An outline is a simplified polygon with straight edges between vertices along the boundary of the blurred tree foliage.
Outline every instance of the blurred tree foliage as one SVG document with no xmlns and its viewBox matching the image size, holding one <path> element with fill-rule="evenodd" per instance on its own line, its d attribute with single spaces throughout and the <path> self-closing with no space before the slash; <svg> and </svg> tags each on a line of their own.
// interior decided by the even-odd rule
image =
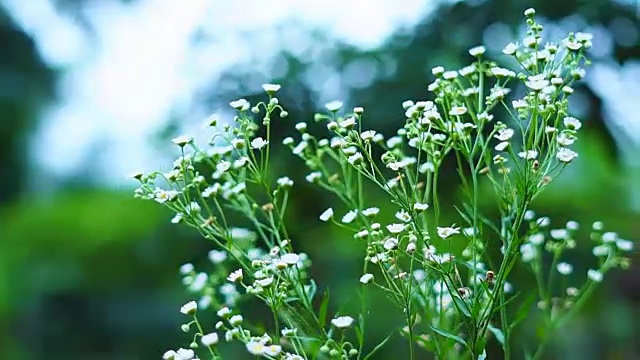
<svg viewBox="0 0 640 360">
<path fill-rule="evenodd" d="M 31 38 L 10 19 L 0 2 L 0 358 L 11 359 L 115 359 L 158 358 L 163 350 L 178 345 L 178 338 L 188 342 L 180 333 L 177 306 L 186 296 L 181 292 L 176 270 L 182 261 L 203 261 L 209 245 L 190 232 L 166 225 L 170 214 L 159 211 L 159 207 L 133 200 L 129 191 L 98 189 L 92 185 L 78 186 L 72 177 L 53 195 L 25 192 L 29 177 L 39 176 L 30 166 L 27 144 L 43 107 L 55 101 L 56 72 L 41 61 Z M 387 134 L 402 120 L 401 101 L 425 98 L 431 67 L 460 68 L 470 46 L 483 42 L 483 29 L 490 27 L 515 34 L 522 19 L 523 3 L 503 0 L 441 1 L 439 8 L 414 29 L 398 31 L 382 48 L 366 52 L 344 44 L 335 44 L 326 56 L 337 59 L 335 71 L 342 73 L 349 64 L 361 60 L 372 61 L 380 73 L 369 87 L 351 89 L 349 103 L 365 107 L 366 122 Z M 588 123 L 580 152 L 587 161 L 579 164 L 538 201 L 536 210 L 552 216 L 559 227 L 569 218 L 587 223 L 599 219 L 625 236 L 638 236 L 637 214 L 630 212 L 625 201 L 628 189 L 616 159 L 615 145 L 604 123 L 600 99 L 587 87 L 581 86 L 589 105 L 584 120 Z M 640 287 L 637 271 L 618 275 L 592 304 L 593 312 L 572 324 L 571 336 L 558 336 L 557 357 L 567 359 L 632 358 L 640 352 L 637 342 L 640 328 L 637 322 Z M 328 198 L 302 182 L 301 164 L 288 152 L 277 156 L 279 171 L 295 174 L 298 184 L 291 210 L 292 237 L 314 260 L 315 275 L 320 285 L 331 283 L 334 310 L 344 305 L 341 300 L 352 291 L 351 283 L 339 280 L 359 276 L 360 250 L 345 232 L 315 228 L 317 215 L 328 205 Z M 217 105 L 242 96 L 257 102 L 256 90 L 236 86 L 257 77 L 283 84 L 281 99 L 291 114 L 279 130 L 280 138 L 292 134 L 291 122 L 312 119 L 318 104 L 314 104 L 314 91 L 301 80 L 313 64 L 283 52 L 288 71 L 280 80 L 253 72 L 250 63 L 233 69 L 201 96 L 203 101 Z M 608 28 L 617 18 L 629 19 L 638 29 L 637 11 L 630 2 L 599 0 L 537 1 L 537 13 L 552 23 L 569 19 L 578 24 Z M 59 10 L 90 28 L 90 22 L 81 11 L 87 0 L 56 0 Z M 640 47 L 615 43 L 611 60 L 619 63 L 640 57 Z M 385 302 L 373 297 L 376 321 L 394 322 L 394 313 L 385 310 Z M 394 348 L 395 342 L 378 358 L 400 358 Z M 576 254 L 575 262 L 588 264 L 589 254 Z M 452 201 L 457 197 L 455 182 L 447 190 Z M 526 278 L 517 273 L 513 281 L 526 286 Z M 536 331 L 525 327 L 522 335 L 524 339 Z"/>
</svg>

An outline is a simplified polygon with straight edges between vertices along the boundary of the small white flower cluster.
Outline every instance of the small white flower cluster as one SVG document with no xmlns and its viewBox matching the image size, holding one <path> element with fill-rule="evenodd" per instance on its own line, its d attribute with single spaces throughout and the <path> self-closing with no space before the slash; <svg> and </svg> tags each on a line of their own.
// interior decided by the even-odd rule
<svg viewBox="0 0 640 360">
<path fill-rule="evenodd" d="M 557 280 L 564 286 L 576 270 L 566 254 L 576 247 L 581 227 L 573 220 L 561 228 L 550 229 L 550 219 L 527 210 L 532 201 L 578 154 L 571 149 L 583 124 L 567 112 L 574 83 L 584 77 L 585 52 L 591 45 L 591 36 L 583 33 L 571 34 L 559 44 L 542 43 L 542 26 L 534 20 L 535 10 L 526 10 L 527 32 L 521 42 L 508 44 L 502 52 L 521 66 L 513 71 L 486 60 L 487 50 L 483 45 L 468 49 L 474 61 L 458 71 L 439 66 L 432 69 L 434 80 L 428 87 L 434 100 L 408 100 L 403 103 L 404 122 L 391 137 L 367 127 L 362 106 L 348 109 L 338 100 L 326 104 L 324 113 L 315 114 L 314 120 L 326 127 L 325 134 L 314 135 L 305 121 L 294 125 L 298 140 L 288 136 L 281 142 L 310 169 L 304 180 L 335 195 L 342 202 L 319 213 L 319 220 L 347 230 L 365 250 L 362 274 L 352 280 L 364 292 L 379 287 L 406 316 L 401 333 L 412 343 L 431 349 L 439 348 L 439 341 L 455 340 L 461 344 L 486 344 L 486 334 L 500 332 L 491 322 L 511 298 L 504 296 L 514 288 L 506 279 L 518 258 L 533 272 L 538 283 L 539 306 L 548 317 L 562 316 L 595 286 L 609 269 L 630 264 L 622 254 L 632 250 L 633 243 L 603 230 L 602 223 L 593 224 L 592 238 L 598 244 L 592 249 L 599 266 L 586 270 L 586 282 L 581 288 L 569 287 L 560 295 L 551 293 Z M 213 271 L 197 271 L 191 263 L 180 268 L 186 289 L 199 300 L 187 303 L 179 310 L 193 320 L 181 326 L 184 333 L 197 329 L 189 349 L 166 352 L 165 359 L 194 359 L 200 342 L 214 358 L 219 358 L 218 342 L 240 341 L 250 355 L 273 359 L 356 358 L 364 354 L 347 340 L 346 331 L 362 335 L 363 317 L 337 316 L 325 323 L 329 297 L 323 299 L 321 314 L 316 314 L 317 285 L 309 276 L 310 259 L 306 254 L 295 251 L 284 219 L 290 192 L 295 183 L 291 177 L 274 175 L 270 166 L 272 150 L 271 119 L 288 116 L 276 95 L 281 85 L 264 84 L 268 100 L 254 105 L 242 98 L 229 104 L 237 112 L 233 124 L 218 126 L 217 116 L 206 121 L 218 131 L 207 150 L 199 149 L 188 135 L 172 139 L 181 152 L 171 171 L 135 175 L 141 184 L 135 196 L 162 204 L 176 213 L 171 222 L 189 224 L 217 246 L 208 255 Z M 243 298 L 256 298 L 271 309 L 275 326 L 262 335 L 236 309 Z M 454 158 L 464 196 L 445 211 L 437 186 L 446 180 L 441 173 L 446 157 Z M 492 187 L 500 216 L 499 222 L 481 214 L 478 197 Z M 196 313 L 216 307 L 219 319 L 213 331 L 204 331 Z M 389 206 L 369 206 L 369 185 L 377 189 L 394 205 L 394 213 L 386 217 Z M 252 229 L 231 226 L 231 210 L 242 216 Z M 489 249 L 496 240 L 503 244 L 497 260 Z M 512 89 L 520 84 L 525 91 L 523 97 L 512 100 Z M 544 256 L 551 261 L 551 271 L 542 270 Z M 528 226 L 525 237 L 521 226 Z"/>
</svg>

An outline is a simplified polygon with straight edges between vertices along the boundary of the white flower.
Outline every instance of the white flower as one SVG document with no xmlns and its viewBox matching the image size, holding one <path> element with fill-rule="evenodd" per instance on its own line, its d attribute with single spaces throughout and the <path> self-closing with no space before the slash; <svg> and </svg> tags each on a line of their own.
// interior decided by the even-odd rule
<svg viewBox="0 0 640 360">
<path fill-rule="evenodd" d="M 175 356 L 176 360 L 190 360 L 194 358 L 195 357 L 195 353 L 193 350 L 189 349 L 185 349 L 181 348 L 176 352 Z"/>
<path fill-rule="evenodd" d="M 601 282 L 603 278 L 603 274 L 599 271 L 593 269 L 589 269 L 587 272 L 587 275 L 589 279 L 595 282 Z"/>
<path fill-rule="evenodd" d="M 341 221 L 344 223 L 350 223 L 354 221 L 357 215 L 357 210 L 351 210 L 343 216 Z"/>
<path fill-rule="evenodd" d="M 571 274 L 573 270 L 573 266 L 572 265 L 565 262 L 561 262 L 557 264 L 556 268 L 559 273 L 563 275 L 567 275 Z"/>
<path fill-rule="evenodd" d="M 396 234 L 400 233 L 405 230 L 405 224 L 395 223 L 394 224 L 390 224 L 386 227 L 389 232 L 393 234 Z"/>
<path fill-rule="evenodd" d="M 616 246 L 617 246 L 619 250 L 625 251 L 629 251 L 633 250 L 633 242 L 629 240 L 622 239 L 618 239 L 616 242 Z"/>
<path fill-rule="evenodd" d="M 179 194 L 177 191 L 173 190 L 167 190 L 167 191 L 160 189 L 156 189 L 154 192 L 154 200 L 159 203 L 164 203 L 168 201 L 174 200 Z"/>
<path fill-rule="evenodd" d="M 217 250 L 214 249 L 209 252 L 208 255 L 209 260 L 214 264 L 218 264 L 224 262 L 227 258 L 227 254 L 225 251 L 221 251 Z"/>
<path fill-rule="evenodd" d="M 420 203 L 415 203 L 413 207 L 413 209 L 417 212 L 421 212 L 426 210 L 430 207 L 429 206 L 428 204 Z"/>
<path fill-rule="evenodd" d="M 526 244 L 521 245 L 520 250 L 522 257 L 522 261 L 524 262 L 528 262 L 532 260 L 537 256 L 537 252 L 536 248 L 533 244 L 529 243 L 524 243 Z"/>
<path fill-rule="evenodd" d="M 379 208 L 375 207 L 371 207 L 371 208 L 364 209 L 362 212 L 363 215 L 367 217 L 373 217 L 379 213 Z"/>
<path fill-rule="evenodd" d="M 399 243 L 398 239 L 393 237 L 388 237 L 383 244 L 383 247 L 387 250 L 393 250 L 397 248 Z"/>
<path fill-rule="evenodd" d="M 495 150 L 499 151 L 503 151 L 510 145 L 508 141 L 505 141 L 501 142 L 495 146 Z"/>
<path fill-rule="evenodd" d="M 602 234 L 602 241 L 606 243 L 612 243 L 617 241 L 618 239 L 618 234 L 614 232 L 609 231 Z"/>
<path fill-rule="evenodd" d="M 519 47 L 518 43 L 509 43 L 502 51 L 503 53 L 507 55 L 514 55 Z"/>
<path fill-rule="evenodd" d="M 322 173 L 318 171 L 314 171 L 316 172 L 309 173 L 305 178 L 307 182 L 312 183 L 313 183 L 322 178 Z"/>
<path fill-rule="evenodd" d="M 437 231 L 439 236 L 443 239 L 445 239 L 456 234 L 460 234 L 460 230 L 459 227 L 451 226 L 453 227 L 437 227 Z"/>
<path fill-rule="evenodd" d="M 197 309 L 197 303 L 194 301 L 190 301 L 182 306 L 180 310 L 181 313 L 187 315 L 192 315 L 196 313 Z"/>
<path fill-rule="evenodd" d="M 222 173 L 225 172 L 230 169 L 232 164 L 229 161 L 223 160 L 221 162 L 216 165 L 216 170 Z"/>
<path fill-rule="evenodd" d="M 188 144 L 193 142 L 193 138 L 192 137 L 184 136 L 179 136 L 172 139 L 172 142 L 177 145 L 183 147 Z"/>
<path fill-rule="evenodd" d="M 469 48 L 469 54 L 472 56 L 476 57 L 481 55 L 485 53 L 486 52 L 486 48 L 483 46 L 478 46 L 474 47 L 473 46 L 470 50 Z"/>
<path fill-rule="evenodd" d="M 511 139 L 515 133 L 513 129 L 507 128 L 505 129 L 500 129 L 496 135 L 493 136 L 500 141 L 507 141 Z"/>
<path fill-rule="evenodd" d="M 243 317 L 240 315 L 234 315 L 229 319 L 229 323 L 233 326 L 237 326 L 241 324 L 243 320 Z"/>
<path fill-rule="evenodd" d="M 216 314 L 220 317 L 222 318 L 226 318 L 227 317 L 231 314 L 231 310 L 227 307 L 222 307 L 224 308 L 219 309 Z"/>
<path fill-rule="evenodd" d="M 409 213 L 403 210 L 401 210 L 395 213 L 395 217 L 399 220 L 405 222 L 409 222 L 411 219 L 411 217 Z"/>
<path fill-rule="evenodd" d="M 520 157 L 527 160 L 531 160 L 535 159 L 538 155 L 538 152 L 535 150 L 529 150 L 527 151 L 519 152 L 518 155 Z"/>
<path fill-rule="evenodd" d="M 194 267 L 193 264 L 189 263 L 186 263 L 181 266 L 179 270 L 180 274 L 185 275 L 187 275 L 193 271 L 194 271 Z"/>
<path fill-rule="evenodd" d="M 573 144 L 576 138 L 563 132 L 558 135 L 556 140 L 559 145 L 564 146 L 569 146 Z"/>
<path fill-rule="evenodd" d="M 203 335 L 201 339 L 202 344 L 206 346 L 209 346 L 217 344 L 219 341 L 219 337 L 217 333 L 208 333 L 210 334 Z"/>
<path fill-rule="evenodd" d="M 515 110 L 520 110 L 525 109 L 529 106 L 526 100 L 522 99 L 517 99 L 519 100 L 514 100 L 512 101 L 512 105 Z"/>
<path fill-rule="evenodd" d="M 300 257 L 298 254 L 292 253 L 286 253 L 281 256 L 281 260 L 286 263 L 290 265 L 293 265 L 299 262 Z"/>
<path fill-rule="evenodd" d="M 544 75 L 537 75 L 535 76 L 530 76 L 526 82 L 525 83 L 526 86 L 535 91 L 539 91 L 543 89 L 549 85 L 549 81 L 543 78 Z"/>
<path fill-rule="evenodd" d="M 467 108 L 463 106 L 453 106 L 450 111 L 449 114 L 449 115 L 456 116 L 460 116 L 465 114 L 466 112 L 467 114 Z"/>
<path fill-rule="evenodd" d="M 175 360 L 177 354 L 175 351 L 171 350 L 167 351 L 163 354 L 163 360 Z"/>
<path fill-rule="evenodd" d="M 282 352 L 282 347 L 279 345 L 269 345 L 265 347 L 264 351 L 264 355 L 272 357 L 275 357 Z"/>
<path fill-rule="evenodd" d="M 250 106 L 249 102 L 245 99 L 239 99 L 229 103 L 229 105 L 233 108 L 237 110 L 244 111 L 248 110 Z"/>
<path fill-rule="evenodd" d="M 374 275 L 370 273 L 365 273 L 367 274 L 362 275 L 359 280 L 361 283 L 365 284 L 369 283 L 374 279 Z"/>
<path fill-rule="evenodd" d="M 443 73 L 443 78 L 447 80 L 449 80 L 457 78 L 458 74 L 456 71 L 447 71 Z"/>
<path fill-rule="evenodd" d="M 373 139 L 376 134 L 376 131 L 372 130 L 367 130 L 369 131 L 363 131 L 360 135 L 362 140 L 366 142 L 367 141 L 371 141 L 369 140 Z"/>
<path fill-rule="evenodd" d="M 253 355 L 258 355 L 256 356 L 264 355 L 266 349 L 265 345 L 260 342 L 251 340 L 246 345 L 246 347 L 247 351 Z"/>
<path fill-rule="evenodd" d="M 308 147 L 308 143 L 305 141 L 301 141 L 292 151 L 294 155 L 299 155 Z"/>
<path fill-rule="evenodd" d="M 444 73 L 445 70 L 444 67 L 440 66 L 435 66 L 437 67 L 432 68 L 432 74 L 436 76 L 440 74 Z"/>
<path fill-rule="evenodd" d="M 536 233 L 529 236 L 528 239 L 529 242 L 534 245 L 539 245 L 543 243 L 544 241 L 544 234 L 540 233 Z"/>
<path fill-rule="evenodd" d="M 569 236 L 567 229 L 554 229 L 550 230 L 550 236 L 554 239 L 558 240 L 567 239 Z"/>
<path fill-rule="evenodd" d="M 303 122 L 300 122 L 295 125 L 295 129 L 301 132 L 305 132 L 307 129 L 307 124 Z"/>
<path fill-rule="evenodd" d="M 281 187 L 285 188 L 290 187 L 292 187 L 294 183 L 290 178 L 285 176 L 277 179 L 277 184 Z"/>
<path fill-rule="evenodd" d="M 275 84 L 265 84 L 261 86 L 263 88 L 265 92 L 270 93 L 274 93 L 280 90 L 281 89 L 281 85 Z"/>
<path fill-rule="evenodd" d="M 578 154 L 572 150 L 571 150 L 567 148 L 559 148 L 557 152 L 556 157 L 560 162 L 569 163 L 579 156 L 578 155 Z"/>
<path fill-rule="evenodd" d="M 334 213 L 332 208 L 328 208 L 320 215 L 319 219 L 324 222 L 325 222 L 332 218 Z"/>
<path fill-rule="evenodd" d="M 363 155 L 359 152 L 356 153 L 356 154 L 349 156 L 347 160 L 352 165 L 356 165 L 361 164 L 364 158 Z"/>
<path fill-rule="evenodd" d="M 335 326 L 339 328 L 344 328 L 349 327 L 353 324 L 354 320 L 352 317 L 348 316 L 341 316 L 331 320 L 331 323 Z"/>
<path fill-rule="evenodd" d="M 265 147 L 268 143 L 269 142 L 265 140 L 261 137 L 257 137 L 251 141 L 251 146 L 253 149 L 257 149 L 259 150 Z"/>
<path fill-rule="evenodd" d="M 274 279 L 273 277 L 267 277 L 267 278 L 256 280 L 255 283 L 264 288 L 268 287 L 269 286 L 273 283 Z"/>
<path fill-rule="evenodd" d="M 595 246 L 592 251 L 594 255 L 595 256 L 600 257 L 608 255 L 610 251 L 610 248 L 606 245 L 597 245 L 599 246 Z"/>
<path fill-rule="evenodd" d="M 574 130 L 576 131 L 580 129 L 582 125 L 580 121 L 574 117 L 565 117 L 563 120 L 564 125 L 569 129 Z"/>
<path fill-rule="evenodd" d="M 343 105 L 344 104 L 340 101 L 333 101 L 326 104 L 325 103 L 325 108 L 331 112 L 335 112 L 341 109 Z"/>
<path fill-rule="evenodd" d="M 534 8 L 528 8 L 524 11 L 524 15 L 527 17 L 532 17 L 534 16 L 536 12 Z"/>
<path fill-rule="evenodd" d="M 243 277 L 243 271 L 242 269 L 238 269 L 234 271 L 227 277 L 227 279 L 228 281 L 233 282 L 238 282 L 242 281 Z"/>
</svg>

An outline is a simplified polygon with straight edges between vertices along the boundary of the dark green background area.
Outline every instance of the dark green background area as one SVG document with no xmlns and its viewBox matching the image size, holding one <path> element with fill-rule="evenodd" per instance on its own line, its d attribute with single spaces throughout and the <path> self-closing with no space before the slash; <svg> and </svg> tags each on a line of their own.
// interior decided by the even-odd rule
<svg viewBox="0 0 640 360">
<path fill-rule="evenodd" d="M 56 85 L 58 73 L 39 58 L 33 39 L 11 20 L 0 0 L 0 359 L 158 359 L 165 350 L 187 345 L 190 339 L 179 330 L 182 318 L 177 309 L 188 299 L 177 270 L 182 263 L 195 262 L 199 269 L 207 269 L 206 254 L 213 246 L 188 229 L 168 224 L 172 214 L 155 204 L 133 199 L 132 189 L 94 184 L 87 174 L 70 174 L 49 190 L 29 187 L 42 173 L 30 161 L 28 142 L 40 121 L 43 108 L 57 102 Z M 370 88 L 353 90 L 349 103 L 365 107 L 367 124 L 389 135 L 402 121 L 401 101 L 427 98 L 428 69 L 438 65 L 457 69 L 470 59 L 465 50 L 482 42 L 482 30 L 498 21 L 515 30 L 523 21 L 524 1 L 473 1 L 456 3 L 442 2 L 437 10 L 412 30 L 399 32 L 380 48 L 367 52 L 337 42 L 338 71 L 352 60 L 367 59 L 377 61 L 388 56 L 398 62 L 395 73 L 377 78 Z M 599 219 L 626 238 L 638 240 L 640 214 L 629 204 L 630 190 L 640 185 L 631 183 L 630 170 L 623 166 L 614 139 L 605 125 L 602 100 L 585 85 L 578 87 L 589 103 L 578 147 L 580 157 L 574 166 L 535 203 L 536 212 L 553 217 L 553 226 L 562 226 L 569 220 L 577 220 L 585 227 Z M 630 271 L 614 271 L 579 318 L 558 333 L 548 358 L 569 359 L 631 359 L 640 357 L 640 309 L 639 256 L 633 255 L 635 263 Z M 296 248 L 311 254 L 313 275 L 322 290 L 331 283 L 332 311 L 338 310 L 351 296 L 361 268 L 362 248 L 349 234 L 328 226 L 320 226 L 317 217 L 334 199 L 305 183 L 302 163 L 286 150 L 276 154 L 275 167 L 297 181 L 289 215 L 290 231 Z M 624 17 L 639 25 L 637 4 L 612 1 L 543 1 L 534 2 L 540 17 L 556 22 L 571 15 L 587 24 L 608 28 L 615 18 Z M 279 138 L 294 134 L 293 122 L 312 119 L 319 104 L 313 104 L 311 92 L 299 79 L 311 65 L 283 53 L 289 64 L 287 75 L 271 81 L 284 85 L 279 97 L 290 113 L 289 119 L 274 125 Z M 380 294 L 372 293 L 370 323 L 380 324 L 370 330 L 370 336 L 383 339 L 386 330 L 401 320 Z M 227 90 L 211 83 L 211 90 L 202 100 L 214 104 L 242 97 L 256 101 L 255 89 Z M 586 230 L 578 248 L 568 256 L 577 270 L 593 265 Z M 640 61 L 640 45 L 624 46 L 615 43 L 612 62 Z M 448 168 L 442 188 L 444 200 L 459 201 L 459 191 L 452 168 Z M 57 5 L 62 12 L 83 22 L 83 0 L 58 0 Z M 255 75 L 248 64 L 224 75 L 222 82 L 244 84 Z M 377 359 L 404 358 L 404 342 L 395 336 Z M 516 338 L 520 346 L 530 344 L 537 331 L 533 322 L 525 322 Z M 512 281 L 517 289 L 525 291 L 535 283 L 518 268 Z M 373 193 L 371 203 L 381 207 L 388 216 L 393 210 L 382 196 Z M 166 141 L 181 121 L 176 119 L 157 140 Z M 224 348 L 231 359 L 244 357 L 234 347 Z M 576 271 L 574 282 L 582 281 L 585 271 Z M 490 359 L 501 358 L 498 351 Z M 214 313 L 201 315 L 213 319 Z"/>
</svg>

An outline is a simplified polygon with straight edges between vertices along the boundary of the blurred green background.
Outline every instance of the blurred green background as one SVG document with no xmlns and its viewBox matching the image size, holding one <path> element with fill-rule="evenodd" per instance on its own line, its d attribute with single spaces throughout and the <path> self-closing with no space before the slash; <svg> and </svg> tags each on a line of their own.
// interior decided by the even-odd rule
<svg viewBox="0 0 640 360">
<path fill-rule="evenodd" d="M 259 1 L 176 0 L 0 0 L 0 359 L 157 359 L 167 349 L 185 346 L 190 340 L 180 330 L 179 306 L 189 298 L 182 286 L 177 267 L 191 261 L 204 270 L 211 246 L 189 229 L 170 225 L 171 214 L 155 204 L 133 199 L 134 182 L 126 180 L 127 173 L 169 168 L 174 154 L 167 140 L 180 133 L 195 134 L 206 143 L 201 121 L 213 110 L 230 120 L 227 103 L 237 98 L 262 99 L 259 86 L 267 81 L 284 85 L 279 96 L 292 115 L 277 131 L 280 138 L 294 133 L 292 121 L 310 120 L 323 103 L 337 99 L 366 108 L 366 122 L 387 134 L 402 122 L 402 100 L 425 99 L 432 67 L 460 68 L 468 59 L 467 48 L 485 42 L 490 56 L 499 61 L 502 46 L 523 34 L 523 9 L 534 4 L 549 36 L 558 39 L 569 31 L 593 32 L 592 65 L 574 97 L 573 113 L 586 123 L 579 144 L 580 159 L 535 204 L 536 213 L 552 216 L 554 226 L 563 226 L 567 220 L 577 220 L 585 227 L 597 220 L 631 241 L 640 237 L 640 2 L 631 0 L 552 1 L 522 2 L 501 0 L 441 1 L 274 1 L 267 4 Z M 640 257 L 634 252 L 632 270 L 612 273 L 582 315 L 560 334 L 548 358 L 569 359 L 640 359 Z M 286 151 L 276 156 L 280 172 L 290 174 L 298 184 L 290 217 L 292 237 L 300 250 L 310 253 L 315 277 L 321 287 L 331 283 L 335 311 L 360 274 L 361 254 L 349 234 L 318 225 L 317 216 L 332 200 L 304 183 L 301 163 Z M 579 282 L 592 260 L 589 243 L 571 254 Z M 398 320 L 376 299 L 381 328 Z M 399 339 L 378 355 L 382 359 L 401 358 Z M 459 192 L 455 182 L 445 182 L 444 197 L 455 200 Z M 515 273 L 515 285 L 522 290 L 534 285 L 527 277 Z M 536 332 L 524 325 L 523 334 Z"/>
</svg>

